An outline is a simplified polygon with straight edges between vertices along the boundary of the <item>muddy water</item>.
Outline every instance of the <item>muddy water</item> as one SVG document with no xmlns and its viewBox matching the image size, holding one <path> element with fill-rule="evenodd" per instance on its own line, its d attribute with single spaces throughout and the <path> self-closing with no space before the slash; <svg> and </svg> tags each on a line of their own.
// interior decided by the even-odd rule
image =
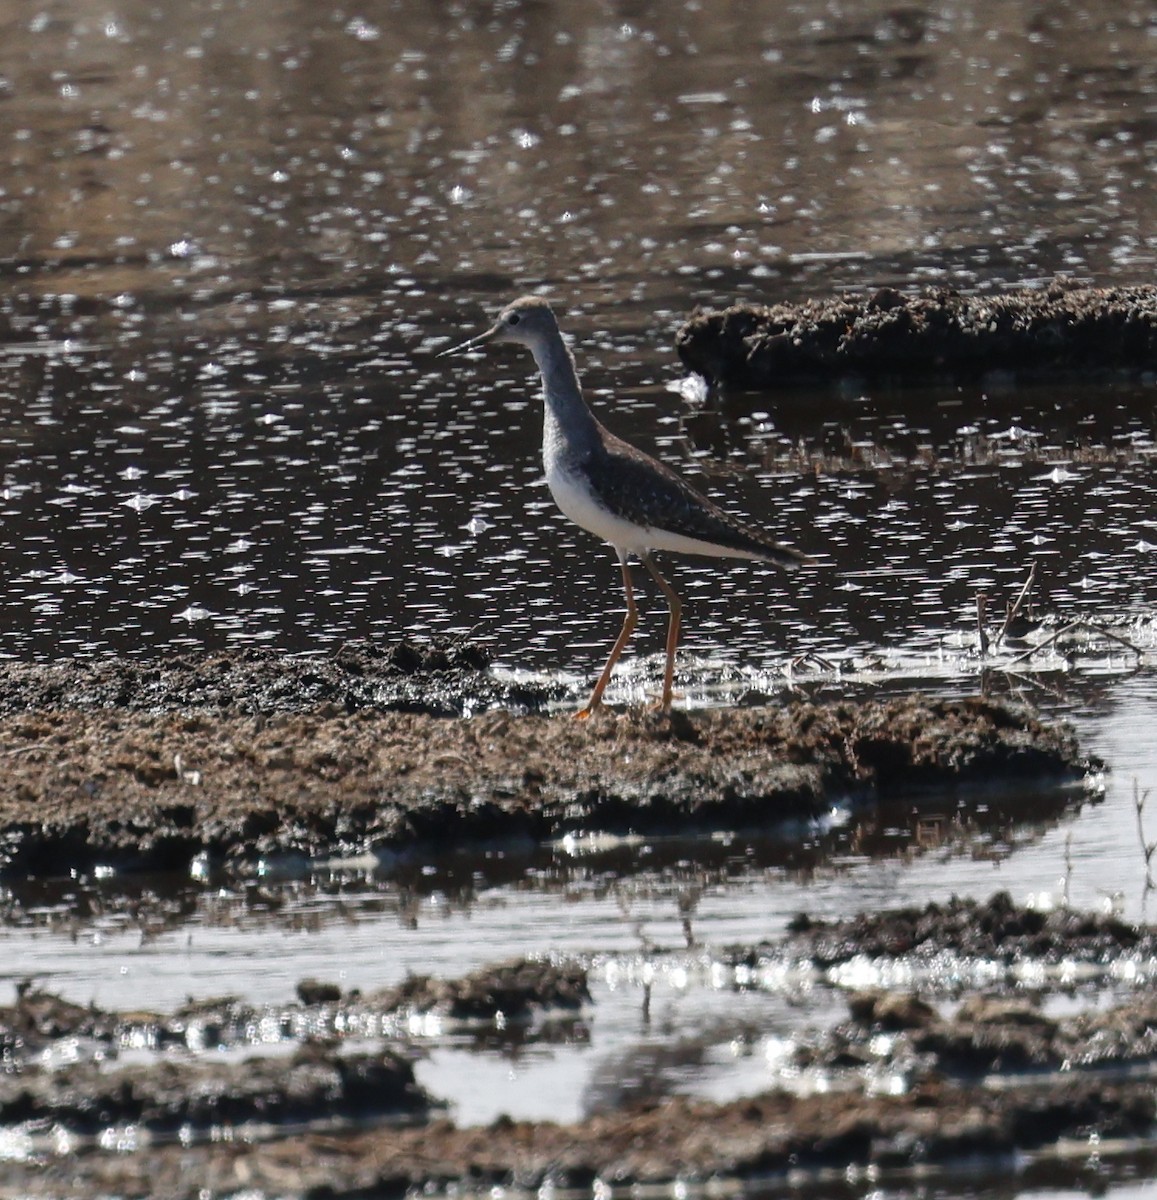
<svg viewBox="0 0 1157 1200">
<path fill-rule="evenodd" d="M 810 653 L 794 684 L 818 690 L 904 685 L 1013 690 L 1076 722 L 1086 746 L 1113 767 L 1103 803 L 1040 822 L 1030 815 L 954 834 L 885 830 L 784 847 L 651 849 L 617 857 L 435 863 L 413 880 L 330 872 L 255 888 L 185 881 L 82 880 L 20 895 L 0 939 L 9 982 L 33 973 L 71 998 L 116 1008 L 231 992 L 276 1006 L 308 974 L 369 988 L 421 969 L 451 976 L 510 953 L 581 953 L 594 966 L 595 1016 L 567 1042 L 482 1051 L 435 1039 L 421 1077 L 469 1122 L 514 1113 L 567 1118 L 648 1085 L 722 1096 L 771 1081 L 775 1035 L 841 1006 L 827 993 L 801 1008 L 790 988 L 740 995 L 717 985 L 696 949 L 672 954 L 654 977 L 649 1025 L 642 1010 L 648 946 L 717 945 L 772 936 L 800 909 L 833 916 L 891 902 L 994 891 L 1150 917 L 1141 844 L 1132 788 L 1157 790 L 1152 607 L 1157 588 L 1157 524 L 1151 492 L 1156 394 L 1153 377 L 1025 390 L 997 378 L 963 390 L 712 397 L 683 382 L 671 344 L 680 319 L 696 305 L 918 283 L 980 290 L 1045 281 L 1059 271 L 1100 284 L 1151 282 L 1155 263 L 1157 30 L 1150 5 L 859 5 L 372 4 L 335 9 L 199 2 L 12 9 L 0 16 L 0 280 L 1 653 L 31 659 L 261 643 L 296 652 L 334 647 L 348 637 L 475 633 L 505 670 L 564 673 L 582 690 L 618 624 L 611 555 L 556 515 L 541 480 L 537 388 L 520 356 L 434 363 L 432 352 L 485 322 L 505 298 L 534 287 L 558 301 L 593 403 L 608 423 L 825 563 L 791 582 L 767 568 L 680 562 L 671 573 L 688 602 L 684 688 L 693 699 L 784 688 L 788 660 Z M 1106 622 L 1141 653 L 1080 628 L 1070 644 L 982 678 L 974 627 L 978 592 L 1000 612 L 1036 563 L 1038 616 Z M 648 656 L 628 664 L 618 696 L 631 699 L 655 673 Z M 651 598 L 640 652 L 659 650 L 662 618 Z"/>
</svg>

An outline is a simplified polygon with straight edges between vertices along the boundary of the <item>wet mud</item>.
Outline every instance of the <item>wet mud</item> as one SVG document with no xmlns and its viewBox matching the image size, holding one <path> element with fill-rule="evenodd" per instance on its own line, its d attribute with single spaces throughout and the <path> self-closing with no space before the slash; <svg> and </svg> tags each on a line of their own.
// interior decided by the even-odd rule
<svg viewBox="0 0 1157 1200">
<path fill-rule="evenodd" d="M 584 967 L 519 960 L 486 967 L 457 980 L 412 975 L 398 986 L 367 994 L 310 978 L 299 981 L 297 1002 L 269 1010 L 230 996 L 189 1002 L 169 1014 L 146 1011 L 116 1012 L 75 1004 L 27 981 L 18 986 L 16 1003 L 0 1009 L 0 1128 L 52 1129 L 56 1138 L 97 1139 L 114 1127 L 132 1127 L 134 1137 L 155 1142 L 205 1140 L 222 1127 L 266 1130 L 306 1125 L 315 1130 L 358 1123 L 423 1121 L 445 1106 L 417 1084 L 404 1032 L 414 1024 L 492 1037 L 495 1030 L 519 1030 L 523 1040 L 533 1040 L 552 1017 L 573 1020 L 590 999 Z M 255 1041 L 281 1044 L 292 1052 L 222 1060 L 215 1052 L 248 1047 Z M 374 1052 L 342 1050 L 340 1043 L 386 1035 L 386 1043 Z M 148 1062 L 119 1060 L 133 1052 L 157 1055 Z"/>
<path fill-rule="evenodd" d="M 1157 286 L 1109 288 L 1076 287 L 1057 282 L 1047 288 L 965 295 L 949 289 L 904 294 L 894 289 L 799 303 L 749 304 L 695 313 L 677 332 L 677 350 L 685 366 L 712 382 L 748 389 L 771 390 L 783 387 L 832 383 L 849 378 L 890 383 L 971 381 L 998 373 L 1022 382 L 1147 372 L 1157 369 Z"/>
<path fill-rule="evenodd" d="M 239 1126 L 290 1127 L 307 1122 L 320 1130 L 346 1122 L 426 1117 L 437 1106 L 415 1082 L 412 1064 L 399 1053 L 388 1050 L 370 1054 L 340 1054 L 324 1045 L 306 1044 L 285 1059 L 255 1056 L 233 1063 L 169 1060 L 111 1068 L 100 1059 L 59 1070 L 32 1070 L 0 1077 L 0 1124 L 50 1127 L 57 1138 L 97 1138 L 119 1127 L 131 1126 L 133 1138 L 166 1140 L 208 1138 L 214 1129 Z"/>
<path fill-rule="evenodd" d="M 1042 721 L 1024 708 L 989 698 L 935 699 L 919 695 L 826 703 L 803 701 L 691 713 L 603 712 L 590 721 L 496 710 L 463 720 L 412 711 L 414 689 L 430 682 L 436 712 L 452 692 L 460 709 L 492 696 L 489 677 L 474 666 L 420 665 L 396 678 L 397 647 L 370 660 L 385 665 L 377 677 L 341 658 L 280 659 L 270 654 L 213 655 L 161 668 L 131 661 L 0 668 L 0 752 L 7 782 L 0 797 L 0 869 L 11 876 L 54 875 L 111 865 L 121 869 L 186 870 L 194 857 L 241 867 L 285 855 L 305 860 L 373 854 L 386 863 L 427 851 L 492 844 L 539 845 L 573 834 L 679 834 L 764 829 L 823 817 L 835 803 L 862 807 L 956 789 L 985 792 L 1073 783 L 1100 766 L 1083 757 L 1071 728 Z"/>
<path fill-rule="evenodd" d="M 989 1072 L 1064 1071 L 1075 1061 L 1092 1070 L 1151 1063 L 1153 1056 L 1151 1031 L 1157 1021 L 1157 1002 L 1151 996 L 1068 1020 L 1051 1017 L 1033 1000 L 969 996 L 950 1015 L 913 996 L 884 993 L 855 994 L 850 1000 L 851 1021 L 833 1030 L 818 1047 L 809 1047 L 796 1058 L 800 1067 L 872 1065 L 879 1059 L 874 1040 L 880 1032 L 900 1034 L 888 1049 L 891 1063 L 910 1062 L 917 1073 L 981 1076 Z"/>
<path fill-rule="evenodd" d="M 590 1187 L 597 1178 L 619 1182 L 728 1177 L 777 1185 L 806 1173 L 875 1169 L 951 1170 L 961 1158 L 1053 1150 L 1067 1137 L 1139 1137 L 1154 1125 L 1155 1099 L 1139 1078 L 1051 1078 L 1067 1062 L 1149 1070 L 1149 1011 L 1139 1000 L 1084 1018 L 1047 1016 L 997 990 L 951 1010 L 945 996 L 853 991 L 844 1022 L 794 1034 L 789 1060 L 800 1077 L 823 1070 L 838 1082 L 829 1095 L 782 1087 L 726 1104 L 624 1088 L 573 1125 L 500 1119 L 485 1128 L 458 1128 L 445 1101 L 417 1082 L 414 1063 L 447 1037 L 485 1052 L 513 1044 L 585 1044 L 598 1007 L 585 960 L 501 961 L 454 980 L 415 974 L 388 988 L 363 992 L 326 979 L 300 978 L 294 1001 L 264 1006 L 234 995 L 192 1000 L 168 1013 L 79 1005 L 28 978 L 0 1014 L 0 1131 L 14 1149 L 0 1195 L 174 1195 L 402 1196 L 415 1187 Z M 1072 731 L 1004 701 L 917 696 L 769 705 L 763 695 L 733 710 L 605 713 L 587 722 L 542 712 L 551 698 L 524 688 L 520 704 L 500 710 L 484 656 L 472 647 L 405 643 L 286 660 L 268 652 L 188 656 L 161 664 L 123 660 L 0 667 L 0 751 L 5 767 L 0 834 L 8 880 L 86 872 L 97 866 L 185 872 L 198 856 L 228 868 L 373 855 L 380 866 L 458 847 L 548 843 L 573 833 L 691 834 L 819 821 L 837 804 L 919 811 L 922 796 L 986 803 L 992 796 L 1064 792 L 1102 765 L 1084 756 Z M 801 915 L 779 942 L 728 948 L 716 963 L 740 991 L 769 958 L 808 964 L 822 988 L 842 955 L 1003 954 L 1023 960 L 1150 954 L 1157 936 L 1098 918 L 1035 914 L 1000 896 L 985 906 L 954 904 L 830 924 Z M 867 1081 L 884 1070 L 905 1078 L 899 1095 L 880 1095 Z M 1013 1087 L 991 1090 L 984 1079 L 1021 1071 Z"/>
<path fill-rule="evenodd" d="M 864 954 L 876 959 L 907 957 L 934 957 L 950 951 L 959 956 L 1008 964 L 1020 961 L 1099 963 L 1131 955 L 1146 959 L 1157 957 L 1157 941 L 1151 929 L 1138 927 L 1109 915 L 1083 913 L 1065 908 L 1044 912 L 1015 905 L 1007 893 L 997 893 L 986 901 L 954 900 L 944 905 L 863 913 L 846 921 L 816 921 L 802 913 L 793 923 L 789 941 L 777 951 L 828 968 Z"/>
<path fill-rule="evenodd" d="M 404 1029 L 413 1019 L 435 1020 L 439 1028 L 481 1031 L 499 1025 L 505 1029 L 518 1027 L 526 1034 L 546 1017 L 572 1017 L 591 1001 L 586 970 L 581 964 L 519 959 L 483 967 L 459 979 L 445 980 L 424 974 L 412 975 L 393 987 L 367 992 L 308 977 L 297 982 L 297 1002 L 280 1006 L 275 1013 L 233 995 L 189 1001 L 169 1014 L 149 1011 L 108 1012 L 95 1005 L 77 1005 L 26 980 L 18 985 L 15 1004 L 0 1008 L 0 1045 L 8 1070 L 26 1071 L 35 1067 L 61 1040 L 86 1044 L 95 1060 L 113 1057 L 121 1046 L 198 1051 L 247 1045 L 255 1040 L 254 1030 L 262 1029 L 261 1039 L 300 1040 L 322 1044 L 360 1032 Z M 411 1076 L 397 1084 L 418 1107 L 419 1098 Z M 389 1108 L 403 1107 L 401 1100 L 393 1101 Z"/>
<path fill-rule="evenodd" d="M 721 1104 L 674 1095 L 656 1096 L 567 1125 L 499 1119 L 485 1128 L 458 1128 L 414 1081 L 408 1064 L 415 1051 L 403 1019 L 374 1050 L 344 1051 L 341 1039 L 365 1041 L 367 1026 L 331 1019 L 357 1003 L 383 1003 L 404 1016 L 433 1009 L 448 1016 L 463 997 L 471 997 L 458 1018 L 477 1029 L 501 1027 L 508 996 L 526 1014 L 589 1012 L 592 1002 L 582 968 L 521 961 L 484 968 L 460 981 L 419 981 L 371 1000 L 313 980 L 301 982 L 298 1003 L 264 1017 L 283 1021 L 288 1052 L 240 1062 L 205 1062 L 194 1051 L 228 1045 L 223 1015 L 233 1002 L 213 1001 L 167 1016 L 83 1009 L 27 986 L 0 1018 L 8 1070 L 0 1076 L 0 1115 L 39 1149 L 12 1165 L 0 1195 L 30 1194 L 225 1195 L 243 1187 L 259 1193 L 305 1196 L 401 1196 L 414 1187 L 590 1188 L 596 1179 L 614 1183 L 703 1182 L 720 1175 L 771 1190 L 843 1180 L 860 1172 L 941 1177 L 960 1172 L 1027 1170 L 1064 1159 L 1074 1144 L 1142 1159 L 1157 1120 L 1153 1089 L 1155 1002 L 1145 989 L 1111 1002 L 1049 1006 L 1049 990 L 994 987 L 957 1001 L 942 991 L 848 991 L 846 1018 L 831 1027 L 793 1032 L 783 1083 L 756 1095 Z M 865 956 L 902 956 L 936 949 L 1002 956 L 1021 964 L 1098 956 L 1103 964 L 1151 963 L 1157 929 L 1127 927 L 1107 916 L 1022 909 L 1000 894 L 990 901 L 881 912 L 858 922 L 826 923 L 804 918 L 780 942 L 748 950 L 821 966 L 831 961 L 830 938 Z M 170 1032 L 169 1052 L 149 1066 L 115 1061 L 149 1027 Z M 132 1147 L 96 1137 L 98 1131 L 131 1126 Z M 53 1069 L 44 1064 L 54 1043 L 73 1047 Z M 77 1044 L 103 1049 L 75 1062 Z"/>
<path fill-rule="evenodd" d="M 346 642 L 331 653 L 291 656 L 255 646 L 223 653 L 168 654 L 161 658 L 137 659 L 110 656 L 93 660 L 64 659 L 49 663 L 0 662 L 0 716 L 47 709 L 108 710 L 148 713 L 180 711 L 245 714 L 293 713 L 330 705 L 350 712 L 367 709 L 454 716 L 498 705 L 514 711 L 539 711 L 562 695 L 561 689 L 539 684 L 503 682 L 489 672 L 490 658 L 485 648 L 474 642 L 439 639 L 420 641 L 404 638 L 386 643 L 363 640 Z"/>
<path fill-rule="evenodd" d="M 1030 1085 L 1017 1094 L 986 1092 L 935 1078 L 904 1097 L 876 1097 L 860 1094 L 799 1097 L 775 1093 L 722 1105 L 675 1097 L 638 1113 L 609 1115 L 576 1125 L 499 1121 L 486 1128 L 458 1129 L 449 1122 L 347 1136 L 324 1133 L 260 1144 L 227 1141 L 214 1147 L 158 1147 L 148 1156 L 82 1155 L 63 1167 L 16 1170 L 5 1194 L 49 1194 L 64 1181 L 129 1196 L 165 1194 L 176 1198 L 231 1194 L 246 1186 L 270 1194 L 310 1197 L 403 1197 L 414 1185 L 576 1189 L 586 1193 L 600 1178 L 625 1187 L 635 1183 L 702 1182 L 719 1173 L 766 1188 L 838 1171 L 917 1171 L 932 1178 L 970 1160 L 984 1160 L 1002 1173 L 1010 1170 L 1016 1150 L 1038 1151 L 1072 1137 L 1087 1143 L 1142 1136 L 1152 1129 L 1156 1106 L 1151 1089 L 1128 1083 L 1108 1084 L 1077 1078 Z"/>
</svg>

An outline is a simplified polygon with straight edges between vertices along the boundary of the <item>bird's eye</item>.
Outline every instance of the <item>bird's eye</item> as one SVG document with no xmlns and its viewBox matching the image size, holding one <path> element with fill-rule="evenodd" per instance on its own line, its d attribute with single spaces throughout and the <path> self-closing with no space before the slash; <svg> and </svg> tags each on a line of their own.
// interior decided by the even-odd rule
<svg viewBox="0 0 1157 1200">
<path fill-rule="evenodd" d="M 520 320 L 520 316 L 517 312 L 509 315 L 507 319 L 508 325 L 513 326 L 517 325 Z"/>
</svg>

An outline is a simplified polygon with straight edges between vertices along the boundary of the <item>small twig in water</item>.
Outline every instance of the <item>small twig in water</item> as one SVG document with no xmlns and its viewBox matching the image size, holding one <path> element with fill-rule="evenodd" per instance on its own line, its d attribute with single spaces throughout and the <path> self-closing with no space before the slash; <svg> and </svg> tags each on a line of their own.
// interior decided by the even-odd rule
<svg viewBox="0 0 1157 1200">
<path fill-rule="evenodd" d="M 1073 872 L 1072 843 L 1072 830 L 1066 832 L 1064 857 L 1065 869 L 1065 874 L 1063 888 L 1063 906 L 1067 911 L 1070 907 L 1070 888 Z"/>
<path fill-rule="evenodd" d="M 793 658 L 790 662 L 790 668 L 794 670 L 809 661 L 817 665 L 822 669 L 835 673 L 839 670 L 834 663 L 813 651 L 806 651 Z"/>
<path fill-rule="evenodd" d="M 1135 645 L 1123 637 L 1101 627 L 1084 620 L 1076 620 L 1062 626 L 1046 639 L 1018 655 L 1008 662 L 1009 666 L 1029 658 L 1055 644 L 1061 637 L 1078 629 L 1084 629 L 1123 646 L 1141 658 L 1143 652 Z"/>
<path fill-rule="evenodd" d="M 1028 575 L 1016 600 L 1007 612 L 1005 621 L 995 639 L 995 645 L 999 646 L 1003 640 L 1029 594 L 1035 579 L 1036 564 L 1034 561 L 1030 566 Z"/>
<path fill-rule="evenodd" d="M 678 910 L 682 919 L 682 924 L 685 944 L 688 949 L 692 949 L 697 945 L 693 932 L 692 919 L 697 910 L 701 895 L 700 889 L 694 886 L 687 889 L 681 890 L 677 899 Z"/>
<path fill-rule="evenodd" d="M 985 627 L 987 604 L 987 595 L 983 592 L 978 592 L 976 598 L 977 632 L 978 632 L 979 650 L 981 656 L 987 655 L 989 648 L 989 638 Z"/>
<path fill-rule="evenodd" d="M 1146 894 L 1151 890 L 1157 889 L 1157 881 L 1154 880 L 1152 872 L 1152 859 L 1157 850 L 1157 841 L 1151 842 L 1146 839 L 1143 821 L 1143 813 L 1150 794 L 1149 788 L 1142 792 L 1139 787 L 1138 781 L 1134 777 L 1133 784 L 1133 796 L 1136 814 L 1138 835 L 1145 864 L 1145 880 L 1144 889 Z"/>
<path fill-rule="evenodd" d="M 1139 657 L 1142 657 L 1142 650 L 1129 640 L 1119 635 L 1115 634 L 1096 625 L 1092 625 L 1086 622 L 1080 622 L 1080 624 L 1090 629 L 1111 641 L 1113 641 L 1125 647 Z"/>
<path fill-rule="evenodd" d="M 1054 631 L 1049 637 L 1013 658 L 1008 665 L 1012 665 L 1027 659 L 1055 644 L 1061 636 L 1079 627 L 1080 622 L 1071 622 Z"/>
</svg>

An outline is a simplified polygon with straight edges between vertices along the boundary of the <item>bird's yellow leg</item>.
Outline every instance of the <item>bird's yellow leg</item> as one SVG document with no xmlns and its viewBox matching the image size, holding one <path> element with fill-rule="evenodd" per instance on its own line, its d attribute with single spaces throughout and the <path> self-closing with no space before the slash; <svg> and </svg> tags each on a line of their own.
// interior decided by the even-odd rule
<svg viewBox="0 0 1157 1200">
<path fill-rule="evenodd" d="M 621 630 L 586 706 L 575 714 L 576 719 L 587 719 L 600 704 L 602 696 L 610 680 L 613 669 L 637 625 L 638 612 L 634 597 L 632 581 L 629 568 L 625 557 L 621 557 L 620 562 L 627 605 L 627 609 Z"/>
<path fill-rule="evenodd" d="M 650 555 L 642 555 L 642 561 L 663 592 L 668 602 L 670 615 L 666 648 L 666 658 L 662 696 L 659 708 L 664 713 L 671 711 L 676 650 L 680 635 L 682 606 L 678 596 L 670 585 L 659 572 Z"/>
</svg>

